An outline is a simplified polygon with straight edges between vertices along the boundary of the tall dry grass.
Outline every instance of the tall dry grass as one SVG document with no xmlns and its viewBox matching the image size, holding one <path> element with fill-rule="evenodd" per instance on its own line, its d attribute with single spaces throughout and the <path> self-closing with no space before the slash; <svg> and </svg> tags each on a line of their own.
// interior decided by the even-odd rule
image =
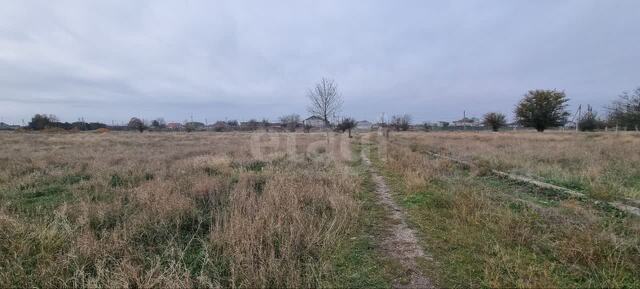
<svg viewBox="0 0 640 289">
<path fill-rule="evenodd" d="M 335 153 L 337 144 L 326 145 L 323 134 L 297 134 L 295 143 L 287 142 L 289 135 L 277 134 L 262 137 L 265 141 L 260 148 L 264 153 L 260 158 L 252 158 L 251 135 L 239 133 L 221 134 L 118 133 L 98 134 L 23 134 L 1 133 L 0 138 L 0 234 L 0 287 L 224 287 L 243 288 L 266 287 L 318 287 L 332 273 L 330 256 L 353 226 L 359 207 L 352 196 L 360 187 L 360 179 Z"/>
<path fill-rule="evenodd" d="M 499 135 L 456 134 L 406 134 L 386 144 L 386 153 L 372 153 L 376 164 L 382 168 L 391 184 L 397 201 L 407 209 L 410 217 L 423 238 L 423 244 L 432 254 L 436 265 L 429 269 L 437 271 L 443 285 L 449 287 L 517 287 L 540 288 L 575 287 L 638 287 L 640 283 L 640 219 L 565 196 L 486 175 L 481 168 L 468 170 L 446 160 L 431 158 L 415 147 L 416 142 L 438 148 L 446 147 L 447 152 L 458 152 L 469 157 L 483 157 L 472 153 L 486 152 L 487 156 L 494 156 L 492 145 L 502 144 L 510 150 L 518 151 L 528 148 L 539 151 L 543 150 L 541 142 L 549 143 L 550 139 L 559 138 L 560 144 L 549 144 L 561 147 L 566 136 L 528 135 L 506 135 L 503 141 Z M 528 139 L 523 148 L 516 148 L 516 142 Z M 562 148 L 571 157 L 581 154 Z M 516 161 L 525 163 L 534 161 L 522 160 L 517 155 Z M 378 144 L 385 139 L 378 138 Z"/>
<path fill-rule="evenodd" d="M 490 167 L 536 178 L 573 189 L 584 191 L 594 197 L 602 199 L 612 199 L 624 197 L 640 200 L 640 194 L 640 134 L 632 133 L 565 133 L 503 132 L 499 133 L 453 132 L 455 133 L 398 134 L 393 137 L 398 141 L 409 142 L 418 149 L 425 149 L 480 163 Z"/>
</svg>

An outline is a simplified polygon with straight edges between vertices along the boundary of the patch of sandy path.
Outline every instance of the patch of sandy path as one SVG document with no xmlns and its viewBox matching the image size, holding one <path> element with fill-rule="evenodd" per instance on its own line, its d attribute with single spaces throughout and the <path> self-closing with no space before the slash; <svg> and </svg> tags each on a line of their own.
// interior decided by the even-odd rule
<svg viewBox="0 0 640 289">
<path fill-rule="evenodd" d="M 418 243 L 414 230 L 408 227 L 403 210 L 395 203 L 391 196 L 390 191 L 383 178 L 375 169 L 372 165 L 370 160 L 364 150 L 362 150 L 361 156 L 369 171 L 376 186 L 376 193 L 380 203 L 384 205 L 390 213 L 389 216 L 391 225 L 386 229 L 380 241 L 381 248 L 386 256 L 396 261 L 402 266 L 404 271 L 409 273 L 409 278 L 408 282 L 401 282 L 395 279 L 392 284 L 393 288 L 436 288 L 431 280 L 422 274 L 417 263 L 417 258 L 423 258 L 430 260 L 431 258 L 425 255 L 424 251 Z"/>
</svg>

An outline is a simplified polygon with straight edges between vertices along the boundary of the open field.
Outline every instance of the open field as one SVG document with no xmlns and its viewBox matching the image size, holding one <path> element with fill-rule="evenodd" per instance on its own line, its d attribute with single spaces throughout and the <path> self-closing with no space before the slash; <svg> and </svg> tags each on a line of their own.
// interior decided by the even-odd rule
<svg viewBox="0 0 640 289">
<path fill-rule="evenodd" d="M 634 133 L 543 133 L 489 133 L 460 132 L 456 133 L 402 134 L 396 137 L 410 142 L 414 149 L 427 150 L 474 162 L 480 165 L 537 179 L 586 193 L 595 198 L 607 200 L 625 198 L 640 200 L 640 146 L 640 134 Z"/>
<path fill-rule="evenodd" d="M 638 195 L 626 189 L 637 190 L 638 165 L 631 162 L 639 159 L 637 145 L 640 140 L 637 136 L 589 135 L 486 133 L 408 133 L 392 135 L 388 142 L 382 137 L 374 137 L 371 155 L 393 189 L 395 199 L 407 212 L 410 220 L 419 232 L 424 248 L 433 255 L 437 265 L 425 265 L 423 270 L 435 273 L 442 287 L 533 287 L 538 288 L 561 287 L 640 287 L 640 218 L 591 201 L 578 199 L 561 193 L 499 178 L 486 173 L 493 166 L 513 172 L 541 175 L 563 185 L 562 180 L 571 179 L 577 184 L 584 185 L 590 195 L 601 198 L 594 188 L 609 186 L 618 189 L 607 198 Z M 445 159 L 434 158 L 424 152 L 434 150 L 481 163 L 479 167 L 465 168 Z"/>
<path fill-rule="evenodd" d="M 594 200 L 611 200 L 626 197 L 638 199 L 638 146 L 640 139 L 636 135 L 532 133 L 392 133 L 388 140 L 374 133 L 358 134 L 352 141 L 332 133 L 329 144 L 324 133 L 120 133 L 0 133 L 0 264 L 0 287 L 345 287 L 387 288 L 411 284 L 419 274 L 441 287 L 640 287 L 640 219 Z M 589 197 L 585 199 L 500 178 L 487 173 L 492 167 L 584 191 Z M 425 256 L 405 262 L 401 250 L 394 250 L 393 236 L 388 234 L 400 225 L 412 229 Z M 475 162 L 480 166 L 468 168 L 426 154 L 430 150 Z M 388 210 L 375 196 L 380 186 L 389 188 Z M 371 159 L 372 165 L 360 159 L 361 153 Z M 411 270 L 402 267 L 410 262 Z"/>
<path fill-rule="evenodd" d="M 3 133 L 0 137 L 0 234 L 0 287 L 132 287 L 333 287 L 337 284 L 356 283 L 379 287 L 386 284 L 368 240 L 356 238 L 359 234 L 371 236 L 370 227 L 360 214 L 371 215 L 375 208 L 362 202 L 359 194 L 365 189 L 366 176 L 361 175 L 350 159 L 335 158 L 336 148 L 326 145 L 324 134 L 297 134 L 294 143 L 287 141 L 292 135 L 278 134 L 262 139 L 261 156 L 256 158 L 251 134 L 146 134 L 131 133 L 25 134 Z"/>
</svg>

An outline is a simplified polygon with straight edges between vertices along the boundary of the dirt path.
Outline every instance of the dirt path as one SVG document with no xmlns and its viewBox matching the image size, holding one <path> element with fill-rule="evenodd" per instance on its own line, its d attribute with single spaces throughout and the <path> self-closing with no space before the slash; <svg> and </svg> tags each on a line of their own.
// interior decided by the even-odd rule
<svg viewBox="0 0 640 289">
<path fill-rule="evenodd" d="M 408 227 L 403 210 L 395 203 L 390 194 L 390 191 L 383 178 L 372 165 L 370 160 L 363 149 L 361 156 L 369 171 L 376 186 L 376 193 L 380 203 L 384 205 L 389 212 L 390 225 L 385 231 L 383 236 L 378 236 L 381 238 L 380 243 L 384 254 L 390 258 L 396 261 L 401 265 L 404 272 L 408 272 L 408 280 L 393 280 L 393 288 L 436 288 L 431 280 L 422 274 L 417 263 L 417 259 L 420 258 L 431 260 L 431 258 L 425 255 L 424 251 L 418 243 L 414 230 Z"/>
</svg>

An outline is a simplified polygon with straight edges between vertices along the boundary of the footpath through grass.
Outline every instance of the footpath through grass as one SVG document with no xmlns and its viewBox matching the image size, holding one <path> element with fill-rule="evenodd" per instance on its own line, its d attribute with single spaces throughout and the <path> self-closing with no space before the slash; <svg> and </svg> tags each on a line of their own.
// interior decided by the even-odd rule
<svg viewBox="0 0 640 289">
<path fill-rule="evenodd" d="M 384 209 L 377 201 L 375 193 L 375 186 L 360 155 L 362 145 L 354 145 L 354 159 L 351 163 L 352 168 L 357 172 L 359 177 L 363 179 L 361 189 L 355 196 L 361 206 L 356 228 L 343 245 L 336 249 L 336 253 L 333 257 L 335 272 L 333 278 L 328 281 L 325 287 L 330 288 L 391 288 L 391 279 L 400 274 L 398 267 L 382 255 L 377 244 L 377 237 L 381 235 L 387 223 L 387 214 Z"/>
<path fill-rule="evenodd" d="M 432 159 L 401 144 L 390 143 L 384 161 L 375 149 L 371 155 L 372 161 L 383 173 L 394 194 L 396 201 L 407 210 L 409 219 L 419 232 L 424 248 L 432 254 L 436 262 L 429 270 L 433 270 L 439 278 L 438 283 L 450 288 L 507 287 L 623 287 L 636 288 L 640 286 L 640 220 L 616 210 L 598 207 L 552 191 L 542 190 L 486 175 L 481 171 L 463 169 L 445 160 Z"/>
</svg>

